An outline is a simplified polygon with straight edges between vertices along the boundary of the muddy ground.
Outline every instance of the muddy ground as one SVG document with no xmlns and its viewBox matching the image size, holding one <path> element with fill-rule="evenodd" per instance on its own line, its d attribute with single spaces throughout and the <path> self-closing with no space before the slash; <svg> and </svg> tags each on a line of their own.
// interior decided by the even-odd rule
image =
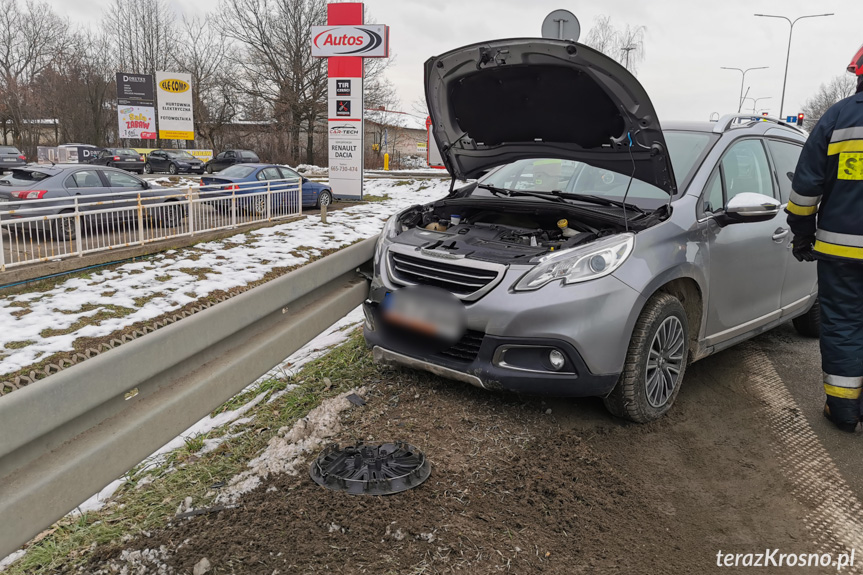
<svg viewBox="0 0 863 575">
<path fill-rule="evenodd" d="M 717 551 L 751 553 L 774 547 L 790 552 L 810 551 L 802 518 L 806 512 L 792 498 L 774 455 L 762 411 L 739 368 L 741 349 L 733 349 L 691 366 L 675 408 L 661 421 L 647 425 L 628 424 L 607 416 L 599 400 L 543 400 L 489 393 L 422 373 L 380 368 L 378 379 L 367 382 L 366 405 L 349 410 L 339 441 L 403 439 L 423 449 L 433 465 L 430 479 L 414 490 L 387 497 L 352 496 L 331 492 L 313 483 L 307 475 L 270 477 L 260 488 L 244 496 L 237 508 L 176 521 L 165 529 L 125 544 L 96 549 L 87 570 L 103 569 L 125 549 L 168 549 L 166 564 L 177 573 L 189 573 L 204 556 L 212 566 L 210 573 L 519 573 L 579 574 L 584 573 L 690 574 L 729 571 L 715 567 Z M 761 573 L 819 572 L 811 569 L 755 569 Z"/>
</svg>

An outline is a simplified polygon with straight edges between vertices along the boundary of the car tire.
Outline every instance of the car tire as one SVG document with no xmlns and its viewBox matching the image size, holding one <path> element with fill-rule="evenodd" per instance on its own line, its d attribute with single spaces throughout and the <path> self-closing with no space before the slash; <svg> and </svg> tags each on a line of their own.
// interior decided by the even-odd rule
<svg viewBox="0 0 863 575">
<path fill-rule="evenodd" d="M 794 327 L 799 334 L 805 337 L 812 338 L 819 338 L 821 334 L 820 324 L 821 316 L 819 299 L 818 301 L 817 297 L 810 309 L 804 314 L 795 318 L 792 320 Z"/>
<path fill-rule="evenodd" d="M 685 310 L 678 299 L 668 294 L 660 293 L 653 296 L 646 304 L 637 321 L 629 344 L 623 372 L 614 389 L 603 401 L 606 407 L 613 415 L 639 423 L 646 423 L 662 417 L 671 407 L 679 392 L 688 362 L 689 344 L 689 328 Z"/>
<path fill-rule="evenodd" d="M 62 218 L 64 219 L 52 221 L 50 230 L 52 238 L 62 241 L 72 241 L 76 239 L 74 220 L 67 218 Z M 68 209 L 58 212 L 62 215 L 74 213 L 74 210 Z"/>
<path fill-rule="evenodd" d="M 158 220 L 159 226 L 165 229 L 175 228 L 179 226 L 182 218 L 181 213 L 181 207 L 174 201 L 169 200 L 166 204 L 164 209 L 158 209 Z"/>
<path fill-rule="evenodd" d="M 176 165 L 172 163 L 168 166 L 168 170 L 169 174 L 173 175 L 177 175 L 178 173 L 178 169 Z"/>
<path fill-rule="evenodd" d="M 213 173 L 213 169 L 211 165 L 208 165 L 206 168 L 206 172 L 209 174 L 211 174 Z"/>
<path fill-rule="evenodd" d="M 152 167 L 149 162 L 144 163 L 144 167 L 143 172 L 147 174 L 152 174 L 153 172 Z"/>
<path fill-rule="evenodd" d="M 323 206 L 329 206 L 332 202 L 332 195 L 331 191 L 327 190 L 322 190 L 319 194 L 317 200 L 316 207 L 319 208 Z"/>
</svg>

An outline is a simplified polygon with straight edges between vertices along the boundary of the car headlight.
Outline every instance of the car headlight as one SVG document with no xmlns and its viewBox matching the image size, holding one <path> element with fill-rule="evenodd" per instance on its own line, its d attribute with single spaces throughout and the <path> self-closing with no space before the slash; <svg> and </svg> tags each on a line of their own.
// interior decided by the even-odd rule
<svg viewBox="0 0 863 575">
<path fill-rule="evenodd" d="M 535 290 L 553 281 L 562 280 L 564 285 L 588 281 L 609 275 L 622 265 L 632 252 L 635 241 L 635 234 L 625 233 L 606 238 L 583 246 L 552 253 L 542 258 L 536 266 L 525 274 L 516 284 L 514 289 L 518 291 Z"/>
</svg>

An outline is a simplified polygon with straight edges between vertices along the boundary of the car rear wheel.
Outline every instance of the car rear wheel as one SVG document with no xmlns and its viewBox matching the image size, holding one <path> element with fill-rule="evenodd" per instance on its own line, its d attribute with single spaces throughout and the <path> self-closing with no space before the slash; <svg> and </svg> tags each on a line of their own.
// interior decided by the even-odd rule
<svg viewBox="0 0 863 575">
<path fill-rule="evenodd" d="M 171 175 L 177 175 L 178 171 L 176 164 L 171 163 L 169 166 L 168 170 Z"/>
<path fill-rule="evenodd" d="M 329 206 L 332 202 L 332 193 L 328 190 L 322 190 L 318 196 L 316 207 Z"/>
<path fill-rule="evenodd" d="M 168 201 L 165 205 L 157 210 L 159 224 L 162 228 L 171 229 L 175 228 L 179 226 L 182 218 L 181 207 L 177 205 L 175 201 Z"/>
<path fill-rule="evenodd" d="M 212 174 L 213 173 L 213 169 L 211 165 L 207 165 L 206 170 L 206 171 L 208 174 Z"/>
<path fill-rule="evenodd" d="M 144 173 L 148 174 L 152 174 L 153 172 L 152 167 L 149 162 L 148 162 L 144 164 Z"/>
<path fill-rule="evenodd" d="M 604 399 L 605 406 L 614 415 L 639 423 L 645 423 L 658 419 L 670 409 L 680 389 L 687 364 L 689 348 L 689 328 L 685 311 L 679 300 L 668 294 L 660 293 L 652 297 L 645 306 L 637 322 L 630 341 L 623 372 L 616 386 L 609 396 Z"/>
<path fill-rule="evenodd" d="M 54 239 L 61 241 L 71 241 L 76 238 L 75 223 L 75 219 L 67 215 L 75 213 L 71 209 L 61 210 L 60 215 L 67 216 L 60 219 L 54 220 L 51 225 L 51 234 Z"/>
<path fill-rule="evenodd" d="M 817 298 L 807 313 L 793 319 L 793 324 L 797 332 L 804 337 L 815 338 L 819 338 L 821 333 L 820 324 L 821 318 L 820 303 Z"/>
</svg>

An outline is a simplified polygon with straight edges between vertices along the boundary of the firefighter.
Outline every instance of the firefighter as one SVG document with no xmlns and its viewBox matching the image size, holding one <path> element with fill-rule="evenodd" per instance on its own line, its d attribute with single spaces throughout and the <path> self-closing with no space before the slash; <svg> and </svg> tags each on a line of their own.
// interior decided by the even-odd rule
<svg viewBox="0 0 863 575">
<path fill-rule="evenodd" d="M 824 388 L 827 396 L 823 414 L 840 430 L 854 432 L 860 420 L 860 399 L 863 386 L 863 45 L 847 69 L 858 77 L 856 94 L 837 103 L 827 110 L 812 131 L 802 151 L 794 176 L 791 196 L 786 208 L 789 226 L 793 234 L 792 247 L 795 258 L 803 263 L 817 260 L 819 302 L 821 310 L 821 351 Z"/>
</svg>

